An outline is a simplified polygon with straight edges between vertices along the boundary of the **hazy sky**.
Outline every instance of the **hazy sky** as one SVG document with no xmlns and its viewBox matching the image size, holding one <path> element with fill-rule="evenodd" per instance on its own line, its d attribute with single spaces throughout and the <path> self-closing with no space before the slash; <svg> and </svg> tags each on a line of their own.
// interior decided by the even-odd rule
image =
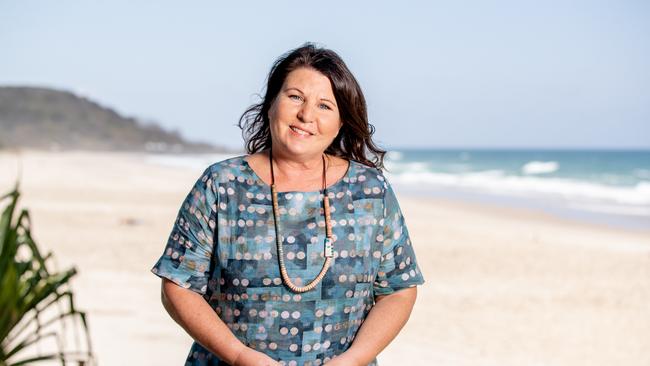
<svg viewBox="0 0 650 366">
<path fill-rule="evenodd" d="M 323 2 L 249 1 L 238 4 L 198 1 L 12 1 L 0 0 L 0 84 L 45 86 L 70 90 L 87 96 L 126 115 L 157 122 L 165 127 L 179 129 L 185 137 L 241 148 L 241 132 L 235 125 L 242 112 L 261 92 L 270 66 L 279 55 L 310 40 L 338 51 L 358 79 L 368 100 L 370 121 L 377 129 L 375 137 L 383 147 L 412 147 L 589 148 L 650 148 L 650 1 L 467 1 L 429 2 L 329 1 Z"/>
</svg>

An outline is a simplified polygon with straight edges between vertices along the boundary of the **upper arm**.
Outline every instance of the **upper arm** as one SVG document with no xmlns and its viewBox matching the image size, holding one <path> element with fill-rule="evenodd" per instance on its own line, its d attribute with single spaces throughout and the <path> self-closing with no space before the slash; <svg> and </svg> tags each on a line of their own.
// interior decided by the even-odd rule
<svg viewBox="0 0 650 366">
<path fill-rule="evenodd" d="M 178 286 L 191 290 L 200 294 L 205 294 L 210 273 L 215 242 L 216 216 L 218 200 L 218 191 L 214 189 L 213 178 L 210 167 L 201 175 L 183 201 L 177 215 L 163 253 L 151 270 L 155 275 L 169 280 Z"/>
<path fill-rule="evenodd" d="M 380 227 L 382 231 L 383 242 L 379 267 L 374 283 L 373 288 L 376 297 L 391 294 L 402 289 L 411 288 L 424 283 L 424 278 L 419 268 L 406 223 L 395 194 L 390 184 L 385 180 L 385 189 L 383 201 L 384 209 Z"/>
<path fill-rule="evenodd" d="M 398 297 L 408 299 L 414 304 L 417 297 L 417 286 L 413 287 L 409 287 L 400 289 L 390 294 L 386 295 L 379 295 L 375 296 L 375 302 L 378 303 L 383 299 L 389 297 Z"/>
</svg>

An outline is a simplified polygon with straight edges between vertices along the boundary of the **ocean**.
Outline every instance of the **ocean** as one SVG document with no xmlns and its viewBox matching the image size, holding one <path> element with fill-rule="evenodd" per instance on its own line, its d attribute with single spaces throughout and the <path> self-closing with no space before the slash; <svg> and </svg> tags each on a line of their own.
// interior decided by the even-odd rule
<svg viewBox="0 0 650 366">
<path fill-rule="evenodd" d="M 650 230 L 650 150 L 511 150 L 479 149 L 395 149 L 386 154 L 386 175 L 398 194 L 449 198 L 540 210 L 561 217 L 586 222 L 630 229 Z M 150 160 L 155 163 L 200 168 L 227 157 L 227 155 L 151 155 Z"/>
<path fill-rule="evenodd" d="M 650 151 L 562 150 L 474 150 L 470 149 L 436 150 L 391 150 L 386 161 L 389 179 L 405 192 L 436 196 L 445 196 L 541 210 L 558 216 L 601 224 L 629 228 L 650 229 Z"/>
</svg>

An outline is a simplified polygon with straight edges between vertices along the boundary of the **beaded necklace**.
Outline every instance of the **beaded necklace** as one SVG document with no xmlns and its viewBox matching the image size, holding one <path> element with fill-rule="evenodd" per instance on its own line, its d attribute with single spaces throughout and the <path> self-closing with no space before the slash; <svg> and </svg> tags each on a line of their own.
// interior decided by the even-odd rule
<svg viewBox="0 0 650 366">
<path fill-rule="evenodd" d="M 325 261 L 319 274 L 311 282 L 304 286 L 297 286 L 291 280 L 286 269 L 284 262 L 284 256 L 279 226 L 279 217 L 280 219 L 277 197 L 277 192 L 275 186 L 272 154 L 272 150 L 269 150 L 269 159 L 271 175 L 271 187 L 274 223 L 275 234 L 281 277 L 286 286 L 293 292 L 302 293 L 312 290 L 322 279 L 328 270 L 333 258 L 332 233 L 330 222 L 330 206 L 326 186 L 326 172 L 325 155 L 322 156 L 323 164 L 323 204 L 325 221 L 326 235 L 324 246 L 324 251 Z"/>
</svg>

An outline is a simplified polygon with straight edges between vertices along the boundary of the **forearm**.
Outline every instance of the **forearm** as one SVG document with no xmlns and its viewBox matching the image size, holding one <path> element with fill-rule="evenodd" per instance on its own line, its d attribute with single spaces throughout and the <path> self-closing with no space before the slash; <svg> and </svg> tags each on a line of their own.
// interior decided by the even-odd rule
<svg viewBox="0 0 650 366">
<path fill-rule="evenodd" d="M 200 294 L 182 288 L 164 279 L 163 284 L 162 299 L 164 307 L 173 319 L 195 340 L 211 352 L 229 364 L 234 364 L 238 355 L 247 347 L 238 340 Z"/>
<path fill-rule="evenodd" d="M 416 299 L 417 291 L 415 287 L 400 290 L 389 295 L 378 297 L 374 306 L 370 311 L 356 335 L 352 345 L 342 356 L 346 359 L 351 360 L 349 364 L 366 365 L 370 363 L 397 335 L 406 323 L 409 317 Z"/>
</svg>

